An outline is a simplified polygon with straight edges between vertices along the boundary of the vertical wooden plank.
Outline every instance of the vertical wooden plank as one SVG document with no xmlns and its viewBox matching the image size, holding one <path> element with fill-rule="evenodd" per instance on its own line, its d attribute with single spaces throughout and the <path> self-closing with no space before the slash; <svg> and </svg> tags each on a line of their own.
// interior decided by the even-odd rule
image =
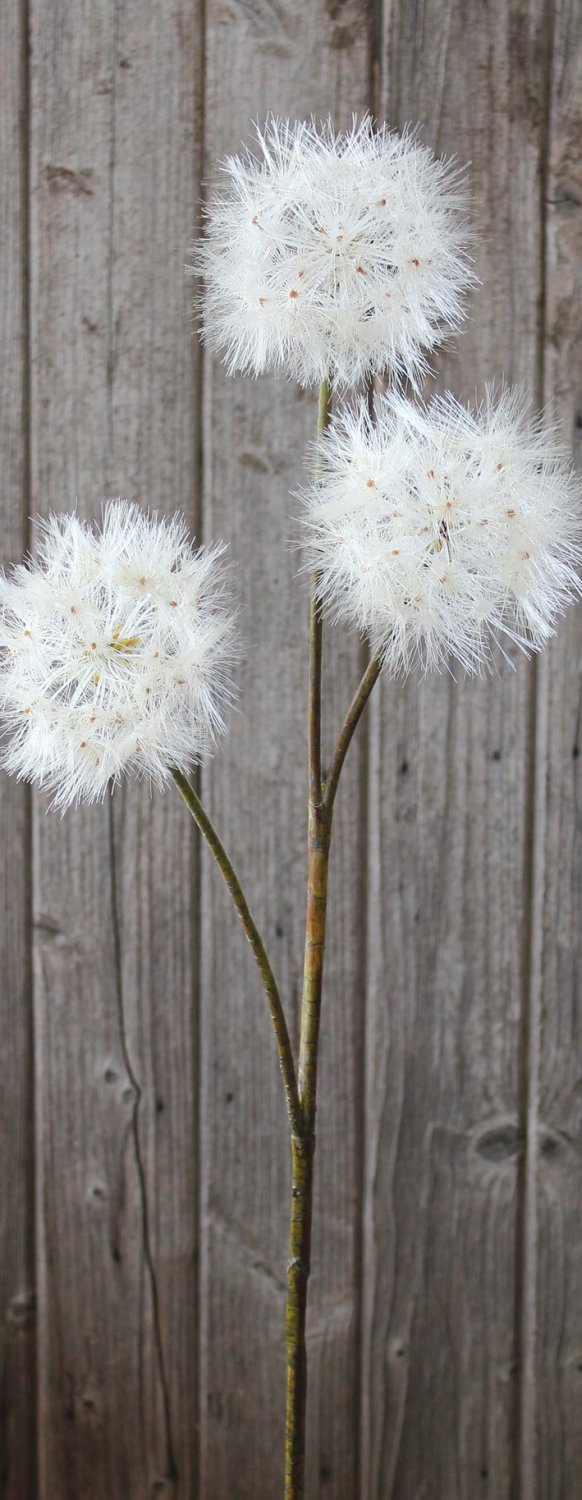
<svg viewBox="0 0 582 1500">
<path fill-rule="evenodd" d="M 372 710 L 370 805 L 370 889 L 366 1079 L 362 1495 L 367 1500 L 399 1496 L 514 1499 L 520 1492 L 515 1442 L 516 1328 L 523 1265 L 515 1243 L 523 1228 L 518 1208 L 524 1104 L 523 1044 L 526 1037 L 533 669 L 516 654 L 515 673 L 501 664 L 497 678 L 483 683 L 440 678 L 398 686 L 384 681 Z M 546 6 L 495 0 L 488 6 L 431 1 L 427 4 L 384 5 L 382 112 L 396 125 L 420 119 L 426 144 L 471 163 L 470 178 L 478 230 L 477 267 L 483 283 L 473 300 L 473 320 L 439 366 L 440 376 L 465 400 L 489 377 L 525 378 L 538 398 L 542 171 L 547 85 Z"/>
<path fill-rule="evenodd" d="M 196 874 L 189 829 L 177 798 L 150 798 L 145 788 L 117 793 L 114 804 L 56 817 L 35 797 L 34 868 L 40 1407 L 41 1500 L 169 1496 L 187 1500 L 195 1493 L 197 1176 L 196 1159 Z M 120 493 L 169 512 L 178 507 L 197 520 L 196 486 L 198 357 L 191 333 L 183 263 L 197 213 L 201 10 L 196 4 L 137 4 L 135 0 L 101 0 L 72 7 L 32 0 L 32 332 L 33 506 L 43 513 L 77 504 L 84 515 L 98 515 L 102 496 Z"/>
<path fill-rule="evenodd" d="M 303 456 L 315 429 L 317 392 L 300 392 L 281 380 L 227 380 L 219 363 L 206 358 L 204 528 L 230 539 L 243 601 L 242 626 L 248 653 L 242 674 L 242 706 L 224 753 L 203 776 L 203 794 L 248 886 L 252 905 L 272 949 L 286 1007 L 296 1031 L 305 907 L 307 598 L 289 542 L 297 507 L 288 494 L 303 479 Z M 203 864 L 202 1072 L 203 1170 L 201 1374 L 202 1494 L 209 1500 L 235 1493 L 239 1500 L 278 1500 L 283 1482 L 284 1365 L 283 1321 L 289 1181 L 286 1121 L 273 1044 L 257 978 L 212 868 Z M 362 957 L 361 928 L 362 848 L 357 829 L 362 804 L 362 750 L 355 745 L 346 774 L 334 839 L 332 909 L 321 1061 L 313 1262 L 308 1335 L 310 1369 L 307 1493 L 357 1500 L 358 1234 Z M 364 0 L 344 8 L 326 4 L 230 4 L 214 0 L 207 6 L 205 175 L 215 175 L 217 159 L 249 138 L 251 122 L 271 109 L 281 116 L 331 115 L 343 127 L 369 104 L 371 9 Z M 359 646 L 337 633 L 326 654 L 328 745 L 358 679 Z"/>
<path fill-rule="evenodd" d="M 582 883 L 580 740 L 582 644 L 582 619 L 579 608 L 571 612 L 539 668 L 536 748 L 539 765 L 532 946 L 532 984 L 538 991 L 539 1064 L 535 1174 L 532 1184 L 537 1235 L 537 1266 L 533 1266 L 532 1400 L 536 1427 L 535 1474 L 530 1490 L 537 1500 L 576 1494 L 582 1471 L 580 1416 L 582 1393 L 582 1175 L 579 1149 L 582 1089 L 582 1060 L 580 1036 L 581 972 L 580 910 Z M 582 466 L 581 434 L 582 230 L 582 18 L 578 7 L 564 0 L 552 7 L 551 84 L 545 199 L 546 220 L 544 394 L 560 423 L 562 439 L 573 448 L 579 472 Z"/>
<path fill-rule="evenodd" d="M 0 1495 L 3 1500 L 18 1500 L 35 1494 L 34 1295 L 33 1228 L 34 1187 L 33 1170 L 32 1027 L 29 922 L 30 892 L 30 829 L 28 792 L 3 778 L 0 788 L 0 841 L 3 852 L 0 882 L 0 1179 L 3 1185 L 0 1197 Z M 26 539 L 28 466 L 27 264 L 27 98 L 26 9 L 14 4 L 0 12 L 0 240 L 2 244 L 2 288 L 0 296 L 0 319 L 3 332 L 3 373 L 0 389 L 1 512 L 2 566 L 20 557 Z"/>
</svg>

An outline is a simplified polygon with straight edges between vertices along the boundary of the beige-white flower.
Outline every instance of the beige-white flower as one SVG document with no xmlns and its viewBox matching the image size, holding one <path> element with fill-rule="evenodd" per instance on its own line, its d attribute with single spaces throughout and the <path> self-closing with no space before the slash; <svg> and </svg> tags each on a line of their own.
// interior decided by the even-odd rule
<svg viewBox="0 0 582 1500">
<path fill-rule="evenodd" d="M 327 379 L 344 386 L 386 369 L 415 378 L 426 369 L 426 356 L 463 317 L 463 295 L 473 280 L 467 259 L 466 196 L 459 174 L 420 145 L 413 134 L 396 135 L 383 126 L 377 131 L 369 117 L 338 134 L 330 120 L 318 130 L 314 123 L 280 121 L 272 116 L 257 134 L 257 153 L 225 160 L 223 185 L 208 204 L 204 237 L 193 249 L 193 269 L 203 277 L 203 332 L 209 346 L 222 352 L 229 372 L 279 370 L 306 386 Z"/>
<path fill-rule="evenodd" d="M 425 669 L 441 666 L 450 655 L 471 672 L 491 662 L 492 640 L 512 639 L 525 650 L 537 650 L 547 642 L 563 609 L 581 593 L 582 529 L 580 487 L 563 452 L 538 420 L 531 421 L 522 392 L 506 390 L 497 399 L 490 390 L 476 412 L 467 411 L 450 394 L 422 407 L 393 394 L 378 400 L 374 422 L 363 403 L 336 420 L 321 443 L 320 479 L 305 492 L 304 539 L 309 566 L 317 570 L 319 596 L 332 614 L 356 625 L 383 654 L 388 669 L 405 673 L 418 662 Z"/>
<path fill-rule="evenodd" d="M 162 786 L 173 767 L 187 771 L 207 753 L 224 726 L 223 708 L 232 696 L 230 670 L 235 649 L 234 622 L 225 587 L 220 545 L 194 550 L 184 520 L 179 516 L 166 520 L 121 500 L 106 504 L 101 529 L 93 528 L 74 515 L 58 515 L 41 524 L 37 556 L 0 580 L 0 708 L 5 742 L 2 761 L 6 769 L 49 790 L 57 807 L 100 798 L 123 776 L 144 777 Z"/>
</svg>

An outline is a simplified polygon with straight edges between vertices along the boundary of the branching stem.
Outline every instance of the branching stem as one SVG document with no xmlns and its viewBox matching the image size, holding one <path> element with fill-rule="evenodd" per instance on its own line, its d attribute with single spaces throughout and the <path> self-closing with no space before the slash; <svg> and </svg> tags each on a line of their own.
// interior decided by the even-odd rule
<svg viewBox="0 0 582 1500">
<path fill-rule="evenodd" d="M 263 941 L 257 927 L 235 870 L 214 827 L 197 794 L 186 777 L 175 768 L 171 774 L 179 792 L 207 843 L 216 861 L 232 897 L 237 912 L 254 955 L 264 988 L 274 1030 L 292 1135 L 302 1136 L 303 1131 L 303 1117 L 300 1104 L 293 1054 L 280 994 Z"/>
<path fill-rule="evenodd" d="M 329 816 L 331 816 L 340 776 L 348 749 L 368 699 L 381 671 L 382 659 L 378 652 L 370 661 L 350 706 L 337 739 L 331 763 L 324 787 L 323 803 Z"/>
<path fill-rule="evenodd" d="M 327 779 L 322 777 L 322 611 L 318 596 L 318 577 L 314 572 L 311 587 L 309 651 L 308 752 L 309 776 L 307 893 L 304 965 L 298 1069 L 296 1069 L 281 998 L 265 947 L 234 868 L 200 800 L 187 778 L 177 770 L 172 771 L 173 780 L 220 868 L 257 963 L 274 1028 L 290 1124 L 291 1158 L 291 1204 L 286 1313 L 287 1391 L 285 1466 L 285 1500 L 304 1500 L 305 1430 L 307 1371 L 305 1329 L 311 1238 L 318 1054 L 326 928 L 328 873 L 334 803 L 347 751 L 382 665 L 378 654 L 371 659 L 350 706 L 337 739 Z M 332 387 L 325 381 L 320 388 L 317 434 L 319 440 L 330 420 Z M 317 453 L 315 471 L 317 477 L 320 461 Z"/>
<path fill-rule="evenodd" d="M 323 793 L 321 762 L 322 644 L 323 624 L 321 608 L 317 595 L 317 574 L 313 573 L 311 587 L 309 663 L 308 742 L 309 783 L 307 899 L 304 971 L 301 1013 L 298 1085 L 303 1128 L 301 1140 L 291 1140 L 292 1171 L 287 1300 L 286 1309 L 287 1389 L 285 1465 L 285 1500 L 303 1500 L 304 1487 L 307 1368 L 305 1333 L 307 1293 L 310 1264 L 318 1038 L 320 1018 L 327 905 L 327 876 L 332 819 L 322 805 Z M 326 381 L 320 387 L 317 435 L 320 439 L 328 423 L 331 410 L 332 388 Z M 320 464 L 316 455 L 316 478 Z"/>
</svg>

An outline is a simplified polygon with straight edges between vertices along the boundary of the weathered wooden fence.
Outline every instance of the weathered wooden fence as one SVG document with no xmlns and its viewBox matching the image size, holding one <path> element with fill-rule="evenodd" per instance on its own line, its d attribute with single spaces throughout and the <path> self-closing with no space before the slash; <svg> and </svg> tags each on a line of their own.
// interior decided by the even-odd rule
<svg viewBox="0 0 582 1500">
<path fill-rule="evenodd" d="M 426 143 L 470 163 L 481 278 L 472 321 L 442 364 L 461 397 L 502 372 L 555 403 L 566 441 L 580 439 L 582 221 L 582 12 L 572 0 L 258 0 L 6 0 L 0 11 L 0 112 L 2 557 L 20 557 L 32 515 L 73 505 L 90 515 L 109 493 L 187 512 L 196 534 L 230 539 L 249 646 L 240 713 L 226 746 L 203 776 L 203 789 L 272 942 L 290 1014 L 296 1021 L 303 908 L 306 605 L 288 543 L 289 490 L 314 424 L 314 396 L 277 381 L 229 381 L 193 336 L 184 266 L 205 179 L 265 112 L 332 114 L 340 124 L 369 107 L 395 125 L 420 120 Z M 581 807 L 579 740 L 582 611 L 574 612 L 544 659 L 488 682 L 382 683 L 345 777 L 335 849 L 332 932 L 324 1029 L 310 1333 L 309 1500 L 576 1500 L 582 1492 L 582 1023 L 580 1011 Z M 0 1221 L 0 1495 L 3 1500 L 279 1500 L 282 1468 L 283 1312 L 288 1173 L 285 1121 L 271 1038 L 253 968 L 213 870 L 191 836 L 177 799 L 123 789 L 109 807 L 47 817 L 45 799 L 4 781 L 1 788 Z M 329 663 L 328 734 L 358 677 L 360 646 L 336 631 Z"/>
</svg>

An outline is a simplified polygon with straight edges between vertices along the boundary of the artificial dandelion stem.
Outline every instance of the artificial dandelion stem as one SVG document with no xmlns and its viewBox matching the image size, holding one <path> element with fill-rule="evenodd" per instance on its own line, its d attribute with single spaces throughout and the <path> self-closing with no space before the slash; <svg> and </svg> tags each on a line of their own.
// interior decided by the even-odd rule
<svg viewBox="0 0 582 1500">
<path fill-rule="evenodd" d="M 304 1489 L 307 1370 L 305 1327 L 311 1236 L 318 1038 L 321 1003 L 327 903 L 327 876 L 331 831 L 331 816 L 322 805 L 321 718 L 322 616 L 317 597 L 317 574 L 312 577 L 310 620 L 308 737 L 309 777 L 307 906 L 298 1085 L 303 1130 L 291 1138 L 292 1171 L 286 1316 L 287 1390 L 285 1457 L 285 1500 L 303 1500 Z M 329 421 L 332 392 L 328 382 L 320 387 L 317 437 L 321 436 Z"/>
<path fill-rule="evenodd" d="M 317 576 L 314 572 L 311 583 L 309 669 L 309 697 L 308 718 L 310 797 L 312 803 L 317 806 L 321 798 L 321 685 L 322 663 L 322 616 L 321 609 L 317 596 Z M 328 425 L 331 411 L 332 389 L 329 382 L 325 381 L 320 385 L 317 428 L 318 441 Z M 316 479 L 320 460 L 316 457 Z"/>
<path fill-rule="evenodd" d="M 303 1118 L 300 1106 L 294 1060 L 281 998 L 265 947 L 251 912 L 236 872 L 199 798 L 188 780 L 180 771 L 173 769 L 171 774 L 179 792 L 207 843 L 216 861 L 232 897 L 237 912 L 254 955 L 262 981 L 274 1029 L 285 1093 L 291 1132 L 301 1135 L 303 1130 Z"/>
<path fill-rule="evenodd" d="M 324 804 L 327 810 L 331 814 L 344 761 L 352 739 L 368 699 L 381 671 L 381 656 L 377 653 L 369 663 L 350 706 L 343 725 L 338 736 L 324 790 Z"/>
<path fill-rule="evenodd" d="M 303 1137 L 299 1140 L 292 1138 L 292 1188 L 286 1321 L 287 1357 L 287 1392 L 285 1500 L 304 1500 L 305 1422 L 307 1377 L 305 1333 L 307 1290 L 310 1267 L 314 1134 L 316 1106 L 317 1062 L 323 971 L 327 902 L 327 880 L 332 817 L 323 806 L 315 807 L 310 803 L 308 829 L 308 880 L 304 978 L 302 1002 L 299 1072 L 299 1095 L 303 1120 Z"/>
<path fill-rule="evenodd" d="M 310 1266 L 314 1139 L 291 1137 L 292 1169 L 291 1208 L 287 1278 L 286 1329 L 287 1361 L 287 1394 L 285 1448 L 285 1500 L 304 1500 L 305 1422 L 307 1370 L 305 1327 L 307 1288 Z"/>
</svg>

